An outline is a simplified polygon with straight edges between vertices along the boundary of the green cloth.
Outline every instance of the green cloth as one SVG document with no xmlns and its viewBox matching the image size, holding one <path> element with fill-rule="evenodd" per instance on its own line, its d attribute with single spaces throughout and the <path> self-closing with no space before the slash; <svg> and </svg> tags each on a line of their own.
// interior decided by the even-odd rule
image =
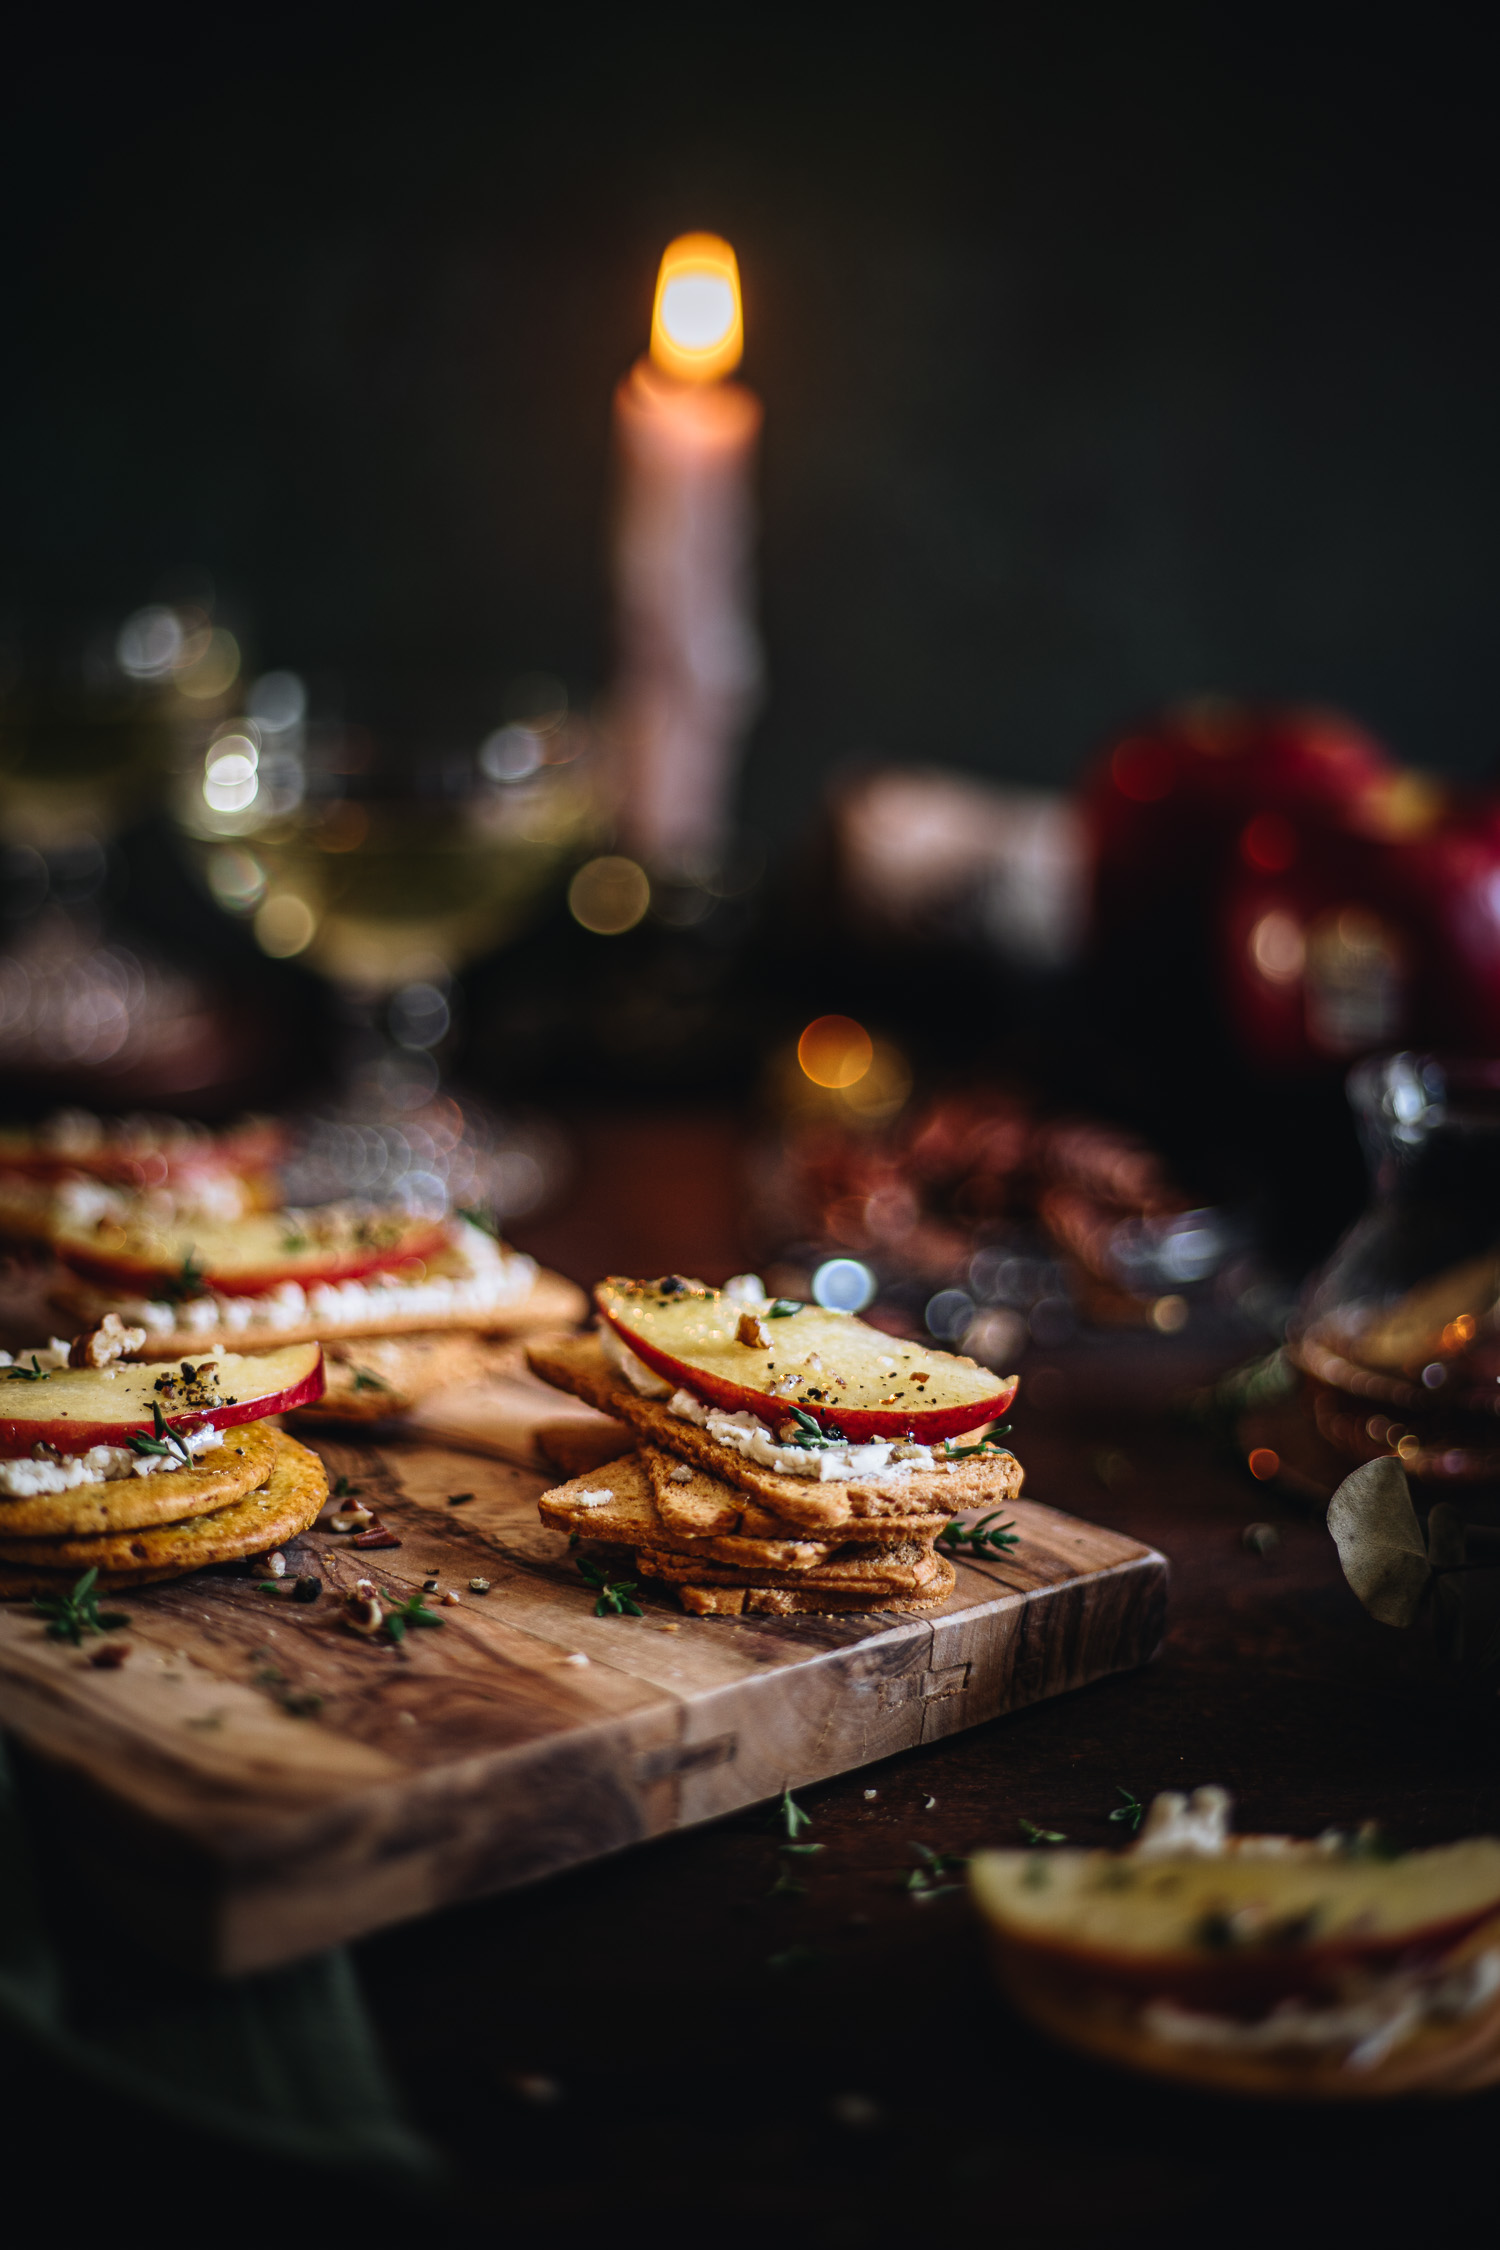
<svg viewBox="0 0 1500 2250">
<path fill-rule="evenodd" d="M 247 2151 L 333 2176 L 344 2172 L 383 2189 L 441 2196 L 445 2174 L 438 2155 L 404 2119 L 381 2061 L 349 1954 L 339 1949 L 288 1968 L 227 1981 L 195 1976 L 111 1943 L 107 1993 L 81 1950 L 48 1925 L 14 1765 L 0 1740 L 0 2084 L 13 2100 L 45 2081 L 50 2115 L 62 2104 L 83 2117 L 122 2104 L 148 2136 L 155 2125 L 183 2149 Z"/>
</svg>

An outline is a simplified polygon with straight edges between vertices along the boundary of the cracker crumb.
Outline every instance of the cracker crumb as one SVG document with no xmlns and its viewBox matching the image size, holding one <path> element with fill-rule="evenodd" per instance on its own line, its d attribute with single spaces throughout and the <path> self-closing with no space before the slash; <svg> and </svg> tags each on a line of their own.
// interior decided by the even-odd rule
<svg viewBox="0 0 1500 2250">
<path fill-rule="evenodd" d="M 572 1652 L 563 1658 L 562 1662 L 566 1665 L 574 1667 L 584 1667 L 590 1664 L 590 1658 L 584 1652 Z"/>
<path fill-rule="evenodd" d="M 868 1789 L 863 1792 L 864 1799 L 871 1802 L 877 1798 L 878 1792 L 874 1789 Z"/>
</svg>

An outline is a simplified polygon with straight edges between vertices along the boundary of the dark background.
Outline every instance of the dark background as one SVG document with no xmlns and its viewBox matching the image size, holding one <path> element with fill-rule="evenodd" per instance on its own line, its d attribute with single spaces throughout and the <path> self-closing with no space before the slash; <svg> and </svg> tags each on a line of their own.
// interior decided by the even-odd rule
<svg viewBox="0 0 1500 2250">
<path fill-rule="evenodd" d="M 254 664 L 300 666 L 354 718 L 415 714 L 458 736 L 494 723 L 508 677 L 551 667 L 587 699 L 608 675 L 602 554 L 610 386 L 644 344 L 656 257 L 674 231 L 706 224 L 734 239 L 747 286 L 747 377 L 766 398 L 764 608 L 773 689 L 747 771 L 748 817 L 772 836 L 793 830 L 827 769 L 853 755 L 936 758 L 1010 776 L 1065 781 L 1103 731 L 1160 700 L 1210 688 L 1341 701 L 1417 762 L 1482 773 L 1494 756 L 1491 599 L 1500 472 L 1493 401 L 1492 168 L 1480 34 L 1439 9 L 1375 19 L 1233 7 L 811 14 L 320 7 L 37 15 L 7 44 L 0 606 L 101 620 L 209 580 Z"/>
</svg>

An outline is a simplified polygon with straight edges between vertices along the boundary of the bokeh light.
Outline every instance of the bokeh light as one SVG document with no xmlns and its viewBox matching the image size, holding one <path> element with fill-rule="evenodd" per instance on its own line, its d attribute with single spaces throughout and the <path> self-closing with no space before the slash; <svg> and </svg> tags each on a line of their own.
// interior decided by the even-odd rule
<svg viewBox="0 0 1500 2250">
<path fill-rule="evenodd" d="M 853 1258 L 835 1258 L 822 1263 L 812 1275 L 811 1290 L 814 1300 L 825 1309 L 853 1313 L 861 1312 L 873 1299 L 877 1290 L 876 1277 L 868 1266 Z"/>
<path fill-rule="evenodd" d="M 1249 932 L 1248 949 L 1253 966 L 1266 981 L 1275 984 L 1293 984 L 1303 975 L 1306 959 L 1306 943 L 1302 930 L 1292 916 L 1283 911 L 1272 910 L 1260 918 Z"/>
<path fill-rule="evenodd" d="M 604 855 L 585 864 L 574 876 L 568 890 L 568 905 L 574 919 L 593 934 L 616 935 L 625 933 L 641 922 L 651 903 L 651 887 L 644 870 L 631 859 Z"/>
<path fill-rule="evenodd" d="M 1285 817 L 1275 812 L 1262 812 L 1249 820 L 1240 835 L 1239 852 L 1244 863 L 1259 873 L 1280 873 L 1290 867 L 1298 856 L 1299 842 L 1296 830 Z"/>
<path fill-rule="evenodd" d="M 797 1054 L 802 1073 L 816 1085 L 840 1091 L 857 1085 L 868 1073 L 875 1056 L 875 1046 L 868 1032 L 855 1020 L 841 1015 L 827 1015 L 814 1020 L 804 1029 L 798 1042 Z"/>
<path fill-rule="evenodd" d="M 315 915 L 305 900 L 291 893 L 274 893 L 267 897 L 256 913 L 254 927 L 256 939 L 262 950 L 273 958 L 289 958 L 303 952 L 315 935 L 317 924 Z"/>
</svg>

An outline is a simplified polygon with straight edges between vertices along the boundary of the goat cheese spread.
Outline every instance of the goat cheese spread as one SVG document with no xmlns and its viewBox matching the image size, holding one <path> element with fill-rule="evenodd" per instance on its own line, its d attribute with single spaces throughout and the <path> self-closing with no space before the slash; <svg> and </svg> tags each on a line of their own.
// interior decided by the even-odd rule
<svg viewBox="0 0 1500 2250">
<path fill-rule="evenodd" d="M 177 1304 L 142 1298 L 110 1298 L 112 1307 L 153 1334 L 241 1335 L 252 1330 L 292 1331 L 312 1321 L 329 1330 L 415 1317 L 440 1325 L 448 1316 L 495 1311 L 529 1294 L 538 1268 L 531 1257 L 506 1250 L 483 1231 L 463 1220 L 450 1225 L 450 1248 L 462 1265 L 461 1272 L 414 1281 L 396 1274 L 374 1274 L 362 1280 L 315 1282 L 307 1287 L 289 1279 L 266 1293 L 252 1296 L 212 1292 Z"/>
<path fill-rule="evenodd" d="M 1261 2053 L 1296 2048 L 1308 2051 L 1344 2049 L 1343 2067 L 1356 2071 L 1376 2068 L 1395 2048 L 1427 2024 L 1454 2022 L 1474 2013 L 1500 1991 L 1500 1950 L 1487 1950 L 1458 1967 L 1397 1970 L 1334 2005 L 1314 2006 L 1294 1998 L 1281 2001 L 1264 2019 L 1248 2022 L 1187 2010 L 1168 2000 L 1157 2000 L 1142 2010 L 1142 2030 L 1170 2044 L 1228 2052 Z"/>
<path fill-rule="evenodd" d="M 116 1481 L 132 1476 L 154 1475 L 178 1470 L 185 1465 L 177 1454 L 140 1456 L 127 1447 L 97 1445 L 79 1455 L 43 1456 L 0 1460 L 0 1495 L 16 1499 L 63 1492 L 82 1485 Z M 215 1427 L 180 1433 L 182 1441 L 192 1456 L 223 1444 L 225 1435 Z"/>
</svg>

